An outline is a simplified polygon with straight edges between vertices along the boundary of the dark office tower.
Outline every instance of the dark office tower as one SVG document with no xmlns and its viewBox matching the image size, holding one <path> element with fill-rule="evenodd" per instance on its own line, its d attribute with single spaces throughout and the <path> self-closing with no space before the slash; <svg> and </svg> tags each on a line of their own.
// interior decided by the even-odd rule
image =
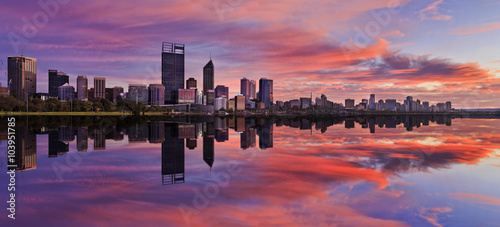
<svg viewBox="0 0 500 227">
<path fill-rule="evenodd" d="M 246 79 L 248 78 L 243 78 L 242 80 L 241 78 L 240 89 L 240 93 L 244 95 L 245 97 L 245 103 L 249 103 L 250 97 L 250 80 Z"/>
<path fill-rule="evenodd" d="M 414 104 L 413 97 L 411 96 L 407 96 L 407 98 L 406 99 L 408 104 L 407 111 L 415 111 L 413 107 L 414 106 L 413 102 Z"/>
<path fill-rule="evenodd" d="M 106 148 L 106 142 L 105 138 L 106 132 L 105 134 L 105 129 L 94 129 L 94 150 L 105 150 Z"/>
<path fill-rule="evenodd" d="M 87 151 L 88 147 L 88 128 L 86 127 L 79 127 L 77 130 L 77 151 L 82 152 L 83 152 Z"/>
<path fill-rule="evenodd" d="M 71 127 L 61 126 L 63 127 L 59 127 L 58 132 L 58 137 L 60 141 L 68 143 L 73 141 L 75 137 L 75 132 L 73 128 Z"/>
<path fill-rule="evenodd" d="M 48 134 L 49 152 L 48 150 L 49 158 L 58 157 L 56 156 L 64 154 L 69 151 L 69 143 L 65 143 L 59 140 L 59 135 L 58 131 L 50 131 Z"/>
<path fill-rule="evenodd" d="M 162 83 L 165 87 L 165 104 L 173 104 L 177 101 L 176 95 L 177 89 L 184 89 L 185 61 L 185 48 L 184 44 L 179 44 L 166 42 L 162 42 Z"/>
<path fill-rule="evenodd" d="M 154 121 L 149 123 L 149 137 L 148 139 L 150 143 L 162 143 L 165 139 L 165 123 L 163 122 Z"/>
<path fill-rule="evenodd" d="M 203 70 L 203 94 L 206 95 L 209 90 L 214 90 L 214 65 L 211 59 L 204 67 Z"/>
<path fill-rule="evenodd" d="M 206 135 L 203 138 L 203 160 L 208 164 L 210 168 L 212 168 L 214 161 L 214 137 Z"/>
<path fill-rule="evenodd" d="M 22 171 L 27 170 L 36 169 L 37 165 L 37 157 L 36 134 L 27 131 L 28 130 L 26 127 L 26 131 L 16 131 L 15 142 L 15 146 L 16 154 L 15 159 L 16 171 Z"/>
<path fill-rule="evenodd" d="M 105 98 L 106 91 L 106 87 L 105 85 L 106 79 L 103 77 L 94 77 L 94 98 Z"/>
<path fill-rule="evenodd" d="M 196 89 L 197 87 L 197 81 L 193 78 L 189 78 L 186 82 L 186 89 Z"/>
<path fill-rule="evenodd" d="M 217 87 L 215 89 L 215 98 L 223 97 L 228 98 L 229 88 L 223 85 L 217 85 Z"/>
<path fill-rule="evenodd" d="M 58 88 L 63 85 L 65 84 L 69 84 L 69 77 L 66 73 L 62 72 L 58 72 L 57 70 L 48 70 L 49 83 L 48 88 L 48 93 L 50 97 L 58 97 Z"/>
<path fill-rule="evenodd" d="M 264 78 L 261 78 L 259 81 L 259 100 L 263 103 L 265 108 L 270 108 L 272 103 L 273 103 L 273 80 L 268 79 Z"/>
<path fill-rule="evenodd" d="M 116 86 L 112 88 L 107 88 L 105 89 L 106 93 L 105 95 L 106 99 L 110 101 L 111 102 L 116 102 L 116 98 L 122 94 L 124 93 L 124 91 L 123 87 Z"/>
<path fill-rule="evenodd" d="M 8 58 L 8 82 L 10 85 L 10 94 L 23 98 L 34 95 L 36 93 L 37 87 L 36 80 L 37 82 L 37 61 L 35 58 L 31 58 L 23 56 L 12 56 Z"/>
<path fill-rule="evenodd" d="M 77 100 L 88 100 L 88 81 L 87 77 L 83 75 L 79 75 L 77 78 Z"/>
<path fill-rule="evenodd" d="M 184 139 L 178 139 L 178 129 L 177 124 L 169 123 L 165 123 L 165 140 L 162 144 L 162 184 L 167 185 L 183 183 L 185 182 L 185 156 Z"/>
<path fill-rule="evenodd" d="M 263 123 L 260 127 L 258 131 L 259 139 L 259 148 L 263 150 L 268 148 L 272 148 L 273 146 L 273 125 L 269 119 L 265 119 Z"/>
</svg>

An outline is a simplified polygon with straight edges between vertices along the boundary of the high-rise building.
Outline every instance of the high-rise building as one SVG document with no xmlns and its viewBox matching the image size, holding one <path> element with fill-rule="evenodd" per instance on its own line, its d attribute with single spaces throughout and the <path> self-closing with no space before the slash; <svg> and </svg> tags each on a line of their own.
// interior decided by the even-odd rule
<svg viewBox="0 0 500 227">
<path fill-rule="evenodd" d="M 240 93 L 245 96 L 245 103 L 249 103 L 250 97 L 250 80 L 249 80 L 245 77 L 241 79 L 240 84 Z"/>
<path fill-rule="evenodd" d="M 209 90 L 214 90 L 214 65 L 211 59 L 210 60 L 204 67 L 203 70 L 203 91 L 204 95 L 207 95 Z"/>
<path fill-rule="evenodd" d="M 16 131 L 15 136 L 15 145 L 16 157 L 15 159 L 16 171 L 22 171 L 36 169 L 37 167 L 37 138 L 36 134 L 30 132 L 29 133 L 26 126 L 26 131 Z"/>
<path fill-rule="evenodd" d="M 371 94 L 370 96 L 368 109 L 373 110 L 377 109 L 376 108 L 376 105 L 375 94 Z"/>
<path fill-rule="evenodd" d="M 161 84 L 150 84 L 149 87 L 148 92 L 149 90 L 149 99 L 148 103 L 153 106 L 156 105 L 162 105 L 166 102 L 164 101 L 165 95 L 165 87 Z"/>
<path fill-rule="evenodd" d="M 244 95 L 240 94 L 235 97 L 236 110 L 245 110 L 246 105 L 245 101 L 246 99 Z"/>
<path fill-rule="evenodd" d="M 228 98 L 229 90 L 229 88 L 223 85 L 217 85 L 217 87 L 215 89 L 215 98 L 224 97 Z"/>
<path fill-rule="evenodd" d="M 59 91 L 59 87 L 65 84 L 69 84 L 69 77 L 66 73 L 62 72 L 58 72 L 57 70 L 53 70 L 49 69 L 48 71 L 49 83 L 48 92 L 49 96 L 54 97 L 58 97 Z"/>
<path fill-rule="evenodd" d="M 94 98 L 105 98 L 106 91 L 106 87 L 105 85 L 106 79 L 103 77 L 94 77 Z"/>
<path fill-rule="evenodd" d="M 254 80 L 250 80 L 249 85 L 249 100 L 253 100 L 258 98 L 256 92 L 256 81 Z"/>
<path fill-rule="evenodd" d="M 205 105 L 214 105 L 215 95 L 215 91 L 213 90 L 208 90 L 205 97 L 206 97 L 206 100 Z"/>
<path fill-rule="evenodd" d="M 83 75 L 79 75 L 77 78 L 77 99 L 80 100 L 88 100 L 88 81 L 87 77 Z"/>
<path fill-rule="evenodd" d="M 193 78 L 189 78 L 186 82 L 186 89 L 196 89 L 197 87 L 197 81 Z"/>
<path fill-rule="evenodd" d="M 110 101 L 111 102 L 115 102 L 117 97 L 121 95 L 124 91 L 123 87 L 116 86 L 112 88 L 106 88 L 106 96 L 105 94 L 106 99 Z"/>
<path fill-rule="evenodd" d="M 130 84 L 129 87 L 127 95 L 127 99 L 138 102 L 141 102 L 145 104 L 148 103 L 148 90 L 147 85 L 143 84 Z"/>
<path fill-rule="evenodd" d="M 451 101 L 447 101 L 445 104 L 445 107 L 447 111 L 451 110 L 452 109 L 452 105 Z"/>
<path fill-rule="evenodd" d="M 264 78 L 261 78 L 259 81 L 259 93 L 260 97 L 259 98 L 260 102 L 264 103 L 264 107 L 266 108 L 270 108 L 273 102 L 273 80 L 268 79 Z"/>
<path fill-rule="evenodd" d="M 423 104 L 423 107 L 424 111 L 429 111 L 430 109 L 430 107 L 429 102 L 425 101 L 421 104 Z"/>
<path fill-rule="evenodd" d="M 353 104 L 355 104 L 355 100 L 353 99 L 345 99 L 345 108 L 348 109 L 353 109 L 355 105 Z"/>
<path fill-rule="evenodd" d="M 302 109 L 306 109 L 309 108 L 311 103 L 311 99 L 309 98 L 300 98 L 300 106 Z"/>
<path fill-rule="evenodd" d="M 66 83 L 58 88 L 58 97 L 61 101 L 65 102 L 69 99 L 70 101 L 74 101 L 75 91 L 74 87 Z"/>
<path fill-rule="evenodd" d="M 227 100 L 229 100 L 225 97 L 218 97 L 220 98 L 215 98 L 214 105 L 214 109 L 215 111 L 219 111 L 221 108 L 226 109 L 227 109 Z"/>
<path fill-rule="evenodd" d="M 385 102 L 385 109 L 389 111 L 396 111 L 396 99 L 386 99 Z"/>
<path fill-rule="evenodd" d="M 165 87 L 165 103 L 172 104 L 176 102 L 177 98 L 176 96 L 178 89 L 184 89 L 185 67 L 185 44 L 179 44 L 166 42 L 162 42 L 162 83 Z"/>
<path fill-rule="evenodd" d="M 10 95 L 16 95 L 22 98 L 36 94 L 37 89 L 36 85 L 37 77 L 37 61 L 35 58 L 31 58 L 23 56 L 9 56 L 8 59 L 8 81 L 10 85 Z"/>
</svg>

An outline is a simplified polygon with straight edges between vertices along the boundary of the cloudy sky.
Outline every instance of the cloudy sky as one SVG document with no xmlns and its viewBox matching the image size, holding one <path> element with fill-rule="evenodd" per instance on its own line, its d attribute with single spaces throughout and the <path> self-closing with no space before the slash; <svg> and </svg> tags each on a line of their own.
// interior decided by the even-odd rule
<svg viewBox="0 0 500 227">
<path fill-rule="evenodd" d="M 76 76 L 82 74 L 92 77 L 105 75 L 108 87 L 119 86 L 127 87 L 131 83 L 161 83 L 161 45 L 163 41 L 186 44 L 186 79 L 194 76 L 201 88 L 202 68 L 212 54 L 216 70 L 215 84 L 229 85 L 231 95 L 239 93 L 239 80 L 244 77 L 256 80 L 262 77 L 274 79 L 274 100 L 288 100 L 294 98 L 325 95 L 331 100 L 342 103 L 345 98 L 355 98 L 357 102 L 373 93 L 380 99 L 395 98 L 399 100 L 409 95 L 433 103 L 451 100 L 456 108 L 500 107 L 496 100 L 500 90 L 500 2 L 493 0 L 390 0 L 314 1 L 282 0 L 278 1 L 246 0 L 151 0 L 139 1 L 121 0 L 43 0 L 39 1 L 31 0 L 3 0 L 0 4 L 0 57 L 5 63 L 8 56 L 23 55 L 38 58 L 38 91 L 47 92 L 47 69 L 55 69 L 68 73 L 72 84 L 76 84 Z M 7 79 L 2 71 L 0 80 L 5 86 Z"/>
</svg>

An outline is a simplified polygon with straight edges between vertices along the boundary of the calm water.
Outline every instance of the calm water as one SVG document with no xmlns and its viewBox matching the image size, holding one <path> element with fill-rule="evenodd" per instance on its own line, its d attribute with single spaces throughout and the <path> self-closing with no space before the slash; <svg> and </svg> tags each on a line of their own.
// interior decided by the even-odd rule
<svg viewBox="0 0 500 227">
<path fill-rule="evenodd" d="M 16 123 L 19 164 L 16 180 L 16 220 L 7 219 L 7 202 L 1 202 L 1 226 L 186 226 L 283 225 L 287 226 L 320 225 L 355 226 L 498 226 L 500 222 L 500 119 L 455 119 L 433 116 L 414 116 L 397 118 L 317 119 L 243 119 L 196 118 L 175 120 L 135 118 L 34 118 L 18 117 Z M 6 152 L 7 148 L 7 118 L 0 118 L 0 142 L 2 169 L 7 170 Z M 0 175 L 2 201 L 9 200 L 7 189 L 9 178 L 5 173 Z"/>
</svg>

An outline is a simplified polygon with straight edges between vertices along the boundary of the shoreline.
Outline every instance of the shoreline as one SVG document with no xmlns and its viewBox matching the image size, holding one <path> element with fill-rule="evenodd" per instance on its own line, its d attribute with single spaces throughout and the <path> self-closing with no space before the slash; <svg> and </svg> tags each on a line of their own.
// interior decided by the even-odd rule
<svg viewBox="0 0 500 227">
<path fill-rule="evenodd" d="M 282 112 L 274 113 L 255 113 L 251 112 L 241 113 L 229 113 L 225 114 L 209 113 L 175 113 L 153 112 L 147 112 L 139 115 L 135 115 L 131 113 L 121 112 L 27 112 L 3 112 L 0 112 L 0 116 L 161 116 L 168 117 L 191 116 L 208 116 L 229 117 L 233 116 L 240 117 L 360 117 L 383 116 L 400 116 L 423 115 L 444 115 L 452 117 L 463 117 L 486 116 L 500 116 L 500 111 L 455 112 L 440 112 L 436 113 L 432 112 L 356 112 L 333 113 L 315 112 L 284 113 Z"/>
</svg>

